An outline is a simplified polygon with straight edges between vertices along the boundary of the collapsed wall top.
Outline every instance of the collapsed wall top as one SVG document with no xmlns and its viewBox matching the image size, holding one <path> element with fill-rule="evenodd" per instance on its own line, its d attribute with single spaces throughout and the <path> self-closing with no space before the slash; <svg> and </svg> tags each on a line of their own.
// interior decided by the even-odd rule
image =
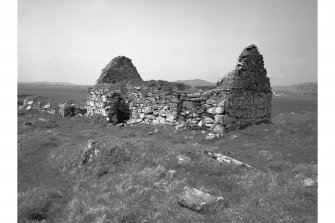
<svg viewBox="0 0 335 223">
<path fill-rule="evenodd" d="M 131 59 L 128 58 L 124 56 L 120 56 L 116 57 L 109 63 L 106 66 L 102 71 L 100 76 L 97 81 L 96 84 L 114 84 L 125 81 L 142 81 L 142 79 L 137 71 L 136 67 L 133 65 Z"/>
<path fill-rule="evenodd" d="M 270 79 L 266 76 L 267 72 L 264 66 L 263 56 L 259 52 L 257 47 L 253 44 L 244 49 L 240 55 L 236 66 L 234 70 L 222 78 L 217 84 L 218 87 L 229 90 L 238 89 L 251 90 L 261 92 L 271 92 Z"/>
</svg>

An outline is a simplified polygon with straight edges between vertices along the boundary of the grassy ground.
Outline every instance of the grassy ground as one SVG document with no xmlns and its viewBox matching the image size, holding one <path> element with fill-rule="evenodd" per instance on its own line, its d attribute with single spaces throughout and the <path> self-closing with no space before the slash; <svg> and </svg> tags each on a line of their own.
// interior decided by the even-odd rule
<svg viewBox="0 0 335 223">
<path fill-rule="evenodd" d="M 276 115 L 273 119 L 273 123 L 252 126 L 240 131 L 231 132 L 221 138 L 210 141 L 203 140 L 208 132 L 185 130 L 175 130 L 173 126 L 157 126 L 143 125 L 119 127 L 115 126 L 107 127 L 103 119 L 89 119 L 77 117 L 62 118 L 56 115 L 29 112 L 18 112 L 18 222 L 25 222 L 192 222 L 317 222 L 317 118 L 315 113 L 300 113 Z M 185 186 L 193 187 L 216 196 L 223 196 L 227 202 L 216 206 L 208 212 L 198 213 L 178 205 L 178 196 Z M 244 162 L 260 170 L 260 172 L 254 172 L 221 164 L 203 155 L 205 151 L 219 152 Z M 311 186 L 304 186 L 304 180 L 310 178 L 316 183 Z M 178 161 L 178 156 L 189 157 L 185 162 Z"/>
</svg>

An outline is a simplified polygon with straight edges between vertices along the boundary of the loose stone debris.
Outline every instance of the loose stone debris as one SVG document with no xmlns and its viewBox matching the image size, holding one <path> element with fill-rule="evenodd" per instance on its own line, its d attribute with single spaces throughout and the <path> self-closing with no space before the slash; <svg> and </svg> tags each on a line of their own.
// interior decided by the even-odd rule
<svg viewBox="0 0 335 223">
<path fill-rule="evenodd" d="M 179 196 L 179 200 L 178 202 L 180 206 L 185 207 L 191 210 L 196 212 L 200 212 L 208 210 L 209 208 L 219 204 L 224 201 L 224 197 L 217 197 L 204 192 L 195 188 L 190 188 L 186 186 L 182 195 Z"/>
<path fill-rule="evenodd" d="M 256 172 L 260 172 L 259 170 L 245 163 L 238 160 L 232 158 L 228 156 L 226 156 L 222 154 L 209 151 L 204 151 L 204 154 L 210 158 L 214 159 L 220 162 L 221 163 L 226 163 L 235 166 L 239 167 L 243 167 Z"/>
<path fill-rule="evenodd" d="M 191 161 L 190 157 L 188 157 L 184 155 L 178 155 L 177 158 L 179 164 L 187 163 L 191 162 Z"/>
<path fill-rule="evenodd" d="M 212 133 L 208 133 L 208 134 L 205 138 L 205 140 L 212 140 L 219 137 L 219 135 L 217 134 Z"/>
<path fill-rule="evenodd" d="M 313 179 L 309 178 L 308 178 L 304 180 L 303 181 L 303 186 L 308 187 L 313 187 L 316 183 Z"/>
</svg>

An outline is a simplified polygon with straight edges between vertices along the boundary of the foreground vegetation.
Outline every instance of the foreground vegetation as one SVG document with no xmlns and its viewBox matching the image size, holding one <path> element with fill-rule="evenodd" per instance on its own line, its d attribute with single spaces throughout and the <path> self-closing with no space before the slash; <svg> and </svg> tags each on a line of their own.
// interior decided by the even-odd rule
<svg viewBox="0 0 335 223">
<path fill-rule="evenodd" d="M 82 117 L 62 118 L 56 115 L 42 114 L 31 112 L 18 112 L 18 222 L 179 222 L 317 222 L 317 122 L 315 114 L 305 113 L 280 115 L 273 118 L 274 123 L 251 126 L 243 130 L 228 133 L 223 137 L 210 141 L 203 140 L 208 132 L 196 131 L 191 129 L 177 130 L 172 126 L 152 126 L 148 125 L 126 126 L 107 126 L 104 120 L 99 118 L 89 119 Z M 178 205 L 178 197 L 186 186 L 196 188 L 210 194 L 223 197 L 227 202 L 220 204 L 205 212 L 199 213 Z M 261 171 L 257 172 L 222 164 L 204 155 L 206 151 L 218 152 L 244 162 Z"/>
</svg>

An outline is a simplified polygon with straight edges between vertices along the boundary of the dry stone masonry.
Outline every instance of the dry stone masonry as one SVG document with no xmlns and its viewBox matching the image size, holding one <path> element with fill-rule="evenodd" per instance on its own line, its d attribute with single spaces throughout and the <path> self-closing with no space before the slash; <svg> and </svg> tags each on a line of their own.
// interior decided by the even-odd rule
<svg viewBox="0 0 335 223">
<path fill-rule="evenodd" d="M 143 81 L 138 73 L 136 68 L 132 63 L 131 59 L 128 58 L 123 56 L 119 56 L 117 57 L 116 57 L 108 64 L 106 66 L 102 71 L 101 75 L 97 81 L 97 84 L 101 84 L 106 83 L 114 84 L 123 81 L 129 81 L 136 80 Z"/>
<path fill-rule="evenodd" d="M 105 116 L 107 120 L 114 123 L 127 121 L 128 124 L 144 123 L 149 124 L 174 124 L 177 128 L 187 126 L 187 125 L 205 129 L 211 130 L 218 134 L 223 134 L 227 131 L 244 127 L 256 123 L 269 122 L 271 117 L 271 103 L 272 95 L 269 78 L 266 76 L 267 72 L 264 66 L 263 58 L 255 45 L 250 45 L 243 50 L 239 57 L 238 63 L 233 71 L 219 81 L 216 88 L 206 91 L 191 88 L 185 85 L 163 81 L 143 81 L 133 65 L 130 59 L 123 57 L 116 57 L 103 69 L 102 73 L 95 86 L 89 89 L 87 105 L 87 116 L 100 115 Z"/>
</svg>

